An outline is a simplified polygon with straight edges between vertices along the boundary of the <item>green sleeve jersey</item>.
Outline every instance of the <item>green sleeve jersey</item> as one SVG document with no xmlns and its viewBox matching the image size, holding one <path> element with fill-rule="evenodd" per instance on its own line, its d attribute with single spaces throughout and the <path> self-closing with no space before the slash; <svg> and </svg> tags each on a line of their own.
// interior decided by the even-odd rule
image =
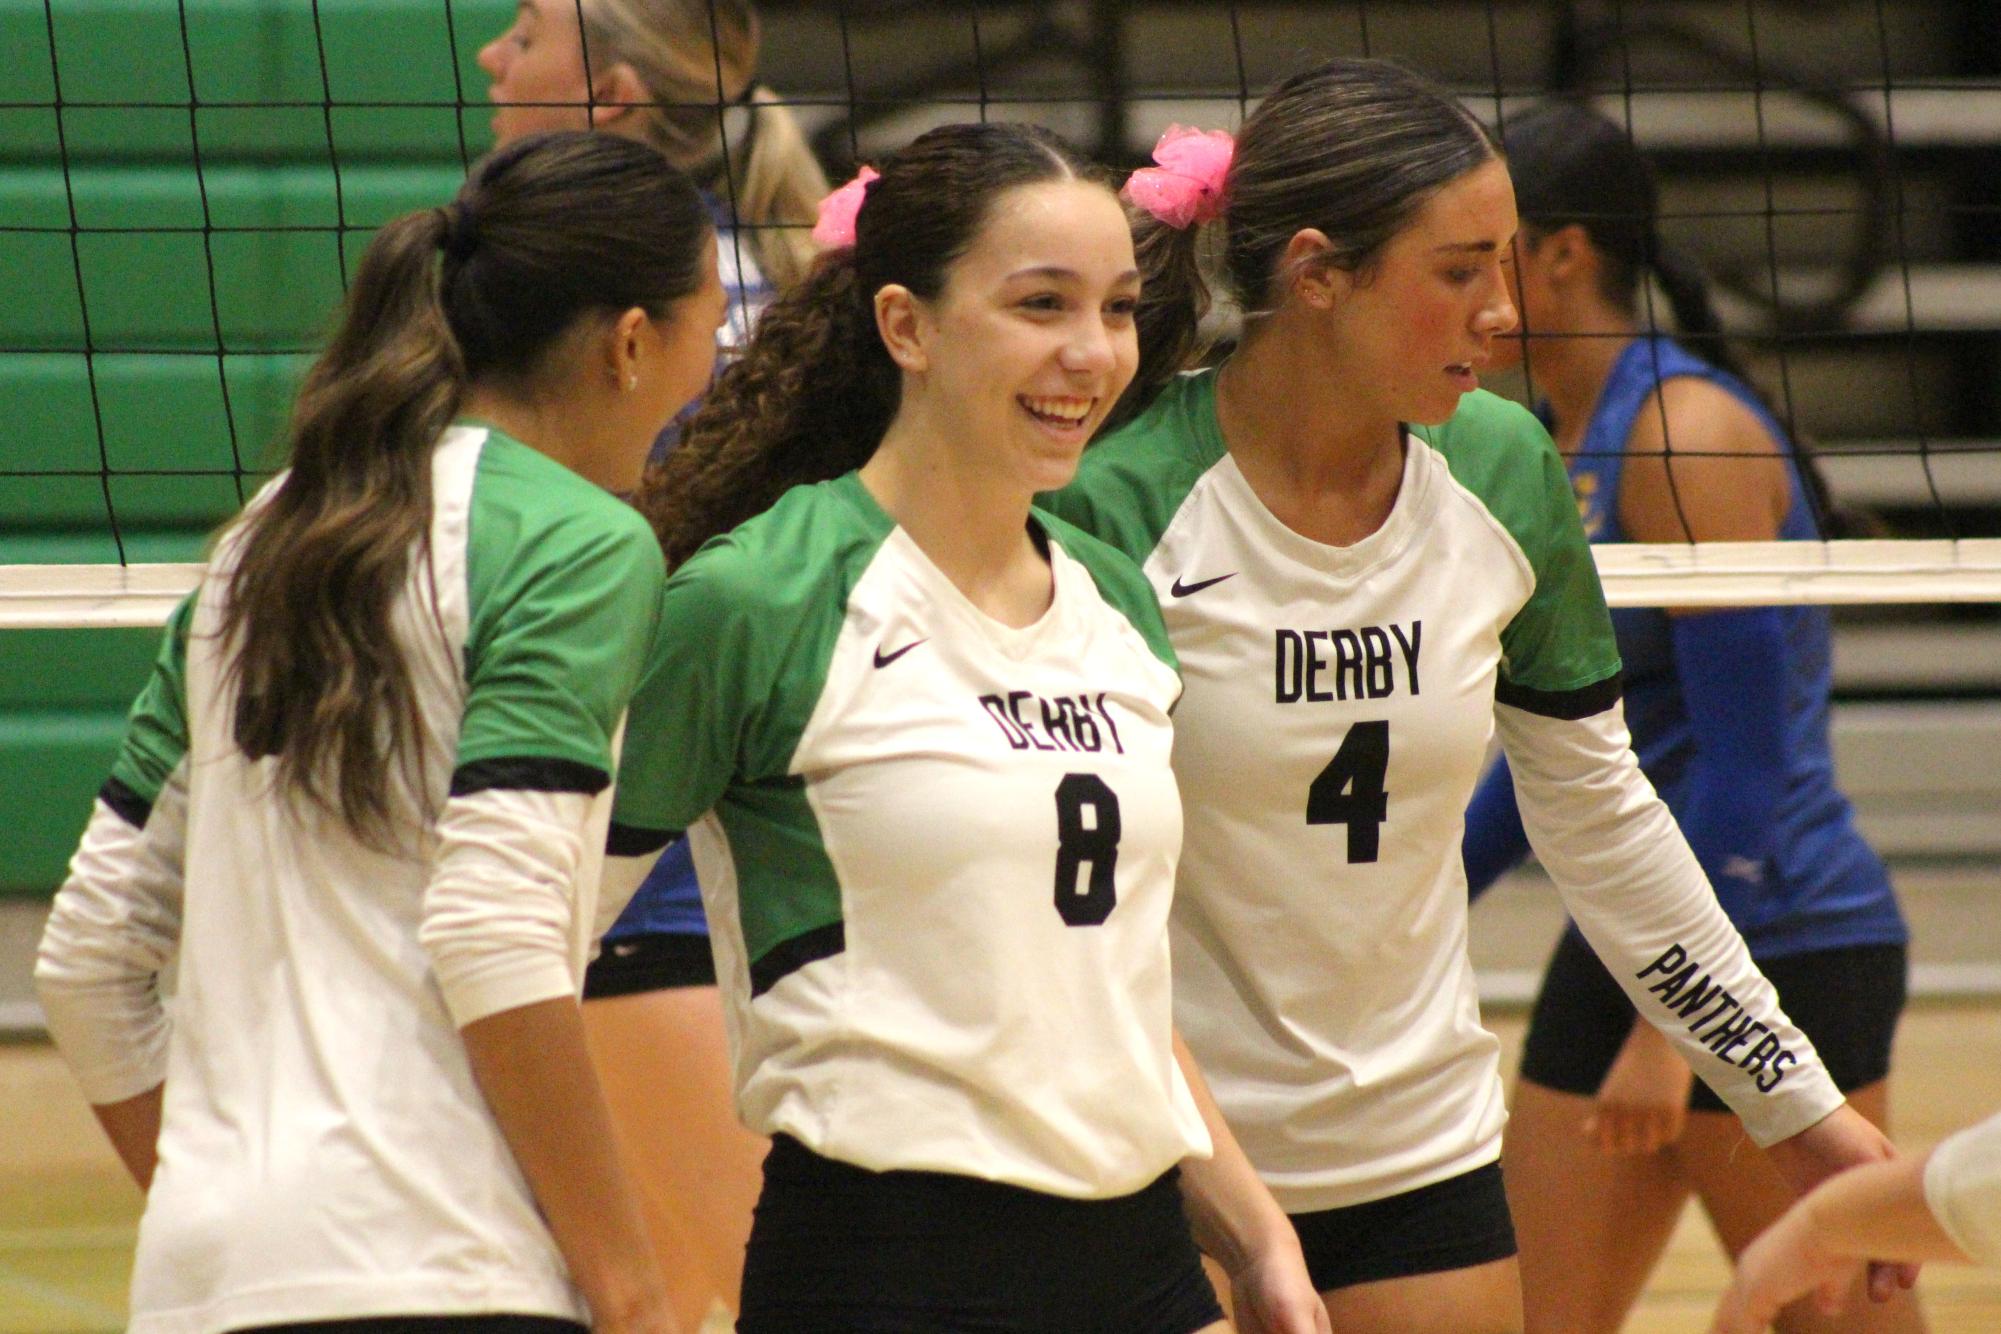
<svg viewBox="0 0 2001 1334">
<path fill-rule="evenodd" d="M 613 841 L 688 827 L 725 998 L 742 1116 L 755 1130 L 790 1133 L 818 1152 L 877 1170 L 907 1168 L 968 1173 L 1067 1196 L 1098 1198 L 1136 1190 L 1205 1140 L 1172 1057 L 1165 924 L 1181 821 L 1169 760 L 1178 679 L 1162 622 L 1141 575 L 1119 554 L 1054 517 L 1031 520 L 1048 554 L 1054 599 L 1035 625 L 1005 626 L 973 606 L 851 475 L 789 492 L 769 511 L 705 546 L 668 580 L 660 649 L 634 706 Z"/>
<path fill-rule="evenodd" d="M 1444 426 L 1404 430 L 1401 489 L 1381 528 L 1348 547 L 1319 543 L 1288 528 L 1259 499 L 1231 457 L 1216 417 L 1214 372 L 1183 375 L 1140 417 L 1087 451 L 1074 482 L 1047 505 L 1132 557 L 1149 581 L 1180 662 L 1187 691 L 1176 713 L 1175 766 L 1188 816 L 1173 920 L 1176 1016 L 1238 1137 L 1283 1206 L 1295 1212 L 1348 1206 L 1440 1181 L 1493 1160 L 1504 1115 L 1493 1040 L 1482 1030 L 1465 943 L 1466 896 L 1459 854 L 1464 808 L 1494 733 L 1497 700 L 1560 719 L 1596 714 L 1616 704 L 1619 665 L 1607 614 L 1565 475 L 1546 433 L 1522 408 L 1475 391 Z"/>
</svg>

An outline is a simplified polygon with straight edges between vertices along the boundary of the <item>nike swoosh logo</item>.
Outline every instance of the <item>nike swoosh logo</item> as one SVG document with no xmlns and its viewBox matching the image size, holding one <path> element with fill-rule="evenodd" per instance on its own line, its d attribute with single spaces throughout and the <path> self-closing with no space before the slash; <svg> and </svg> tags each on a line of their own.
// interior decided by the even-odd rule
<svg viewBox="0 0 2001 1334">
<path fill-rule="evenodd" d="M 879 669 L 890 664 L 917 647 L 929 641 L 928 638 L 915 641 L 892 652 L 886 653 L 879 647 L 874 651 L 874 666 Z"/>
<path fill-rule="evenodd" d="M 1188 596 L 1233 577 L 1238 572 L 1231 572 L 1224 575 L 1192 583 L 1184 583 L 1178 575 L 1170 589 L 1171 595 L 1177 599 Z"/>
</svg>

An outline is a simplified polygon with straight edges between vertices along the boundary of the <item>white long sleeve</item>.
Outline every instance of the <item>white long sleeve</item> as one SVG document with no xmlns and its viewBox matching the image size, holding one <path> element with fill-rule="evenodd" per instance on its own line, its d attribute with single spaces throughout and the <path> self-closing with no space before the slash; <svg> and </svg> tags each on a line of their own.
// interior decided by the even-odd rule
<svg viewBox="0 0 2001 1334">
<path fill-rule="evenodd" d="M 1988 1266 L 2001 1266 L 2001 1113 L 1950 1136 L 1938 1146 L 1926 1165 L 1923 1182 L 1927 1206 L 1954 1243 L 1976 1262 Z"/>
<path fill-rule="evenodd" d="M 100 1105 L 126 1100 L 164 1082 L 170 1019 L 160 997 L 159 976 L 175 955 L 180 935 L 187 808 L 186 764 L 183 760 L 137 827 L 100 798 L 52 907 L 38 951 L 34 978 L 50 1034 L 74 1071 L 88 1101 Z"/>
<path fill-rule="evenodd" d="M 1736 1112 L 1757 1144 L 1768 1146 L 1816 1124 L 1844 1102 L 1806 1036 L 1790 1023 L 1725 913 L 1674 820 L 1638 767 L 1620 706 L 1579 719 L 1556 719 L 1497 704 L 1497 729 L 1513 770 L 1521 813 L 1532 844 L 1582 933 L 1642 1014 L 1669 1036 L 1697 1074 Z"/>
<path fill-rule="evenodd" d="M 424 897 L 419 939 L 429 958 L 453 1021 L 460 1028 L 489 1015 L 539 1001 L 579 994 L 584 961 L 595 938 L 597 903 L 579 900 L 578 886 L 595 883 L 594 868 L 585 866 L 594 823 L 592 794 L 514 789 L 488 789 L 448 800 L 437 825 L 438 849 Z"/>
</svg>

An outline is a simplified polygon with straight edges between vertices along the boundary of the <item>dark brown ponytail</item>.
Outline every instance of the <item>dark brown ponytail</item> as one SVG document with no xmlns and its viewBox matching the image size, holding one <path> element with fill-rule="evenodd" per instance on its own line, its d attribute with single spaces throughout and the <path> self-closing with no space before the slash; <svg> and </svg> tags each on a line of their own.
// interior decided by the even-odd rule
<svg viewBox="0 0 2001 1334">
<path fill-rule="evenodd" d="M 400 803 L 428 791 L 418 694 L 392 616 L 416 558 L 428 567 L 432 450 L 472 383 L 524 383 L 543 371 L 551 348 L 580 323 L 639 306 L 660 318 L 672 302 L 699 288 L 711 223 L 696 189 L 653 148 L 607 135 L 571 133 L 521 139 L 480 162 L 452 206 L 404 215 L 380 229 L 363 255 L 333 338 L 305 378 L 293 413 L 285 478 L 240 523 L 221 625 L 229 675 L 238 693 L 232 736 L 246 757 L 276 759 L 279 788 L 332 814 L 373 847 L 397 847 Z"/>
</svg>

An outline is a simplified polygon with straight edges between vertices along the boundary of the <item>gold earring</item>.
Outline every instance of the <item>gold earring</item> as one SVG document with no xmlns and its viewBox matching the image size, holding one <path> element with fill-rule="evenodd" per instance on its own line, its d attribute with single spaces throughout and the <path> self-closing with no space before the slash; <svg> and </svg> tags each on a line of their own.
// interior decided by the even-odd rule
<svg viewBox="0 0 2001 1334">
<path fill-rule="evenodd" d="M 627 382 L 626 388 L 628 392 L 635 390 L 639 381 L 636 372 L 630 375 Z"/>
</svg>

